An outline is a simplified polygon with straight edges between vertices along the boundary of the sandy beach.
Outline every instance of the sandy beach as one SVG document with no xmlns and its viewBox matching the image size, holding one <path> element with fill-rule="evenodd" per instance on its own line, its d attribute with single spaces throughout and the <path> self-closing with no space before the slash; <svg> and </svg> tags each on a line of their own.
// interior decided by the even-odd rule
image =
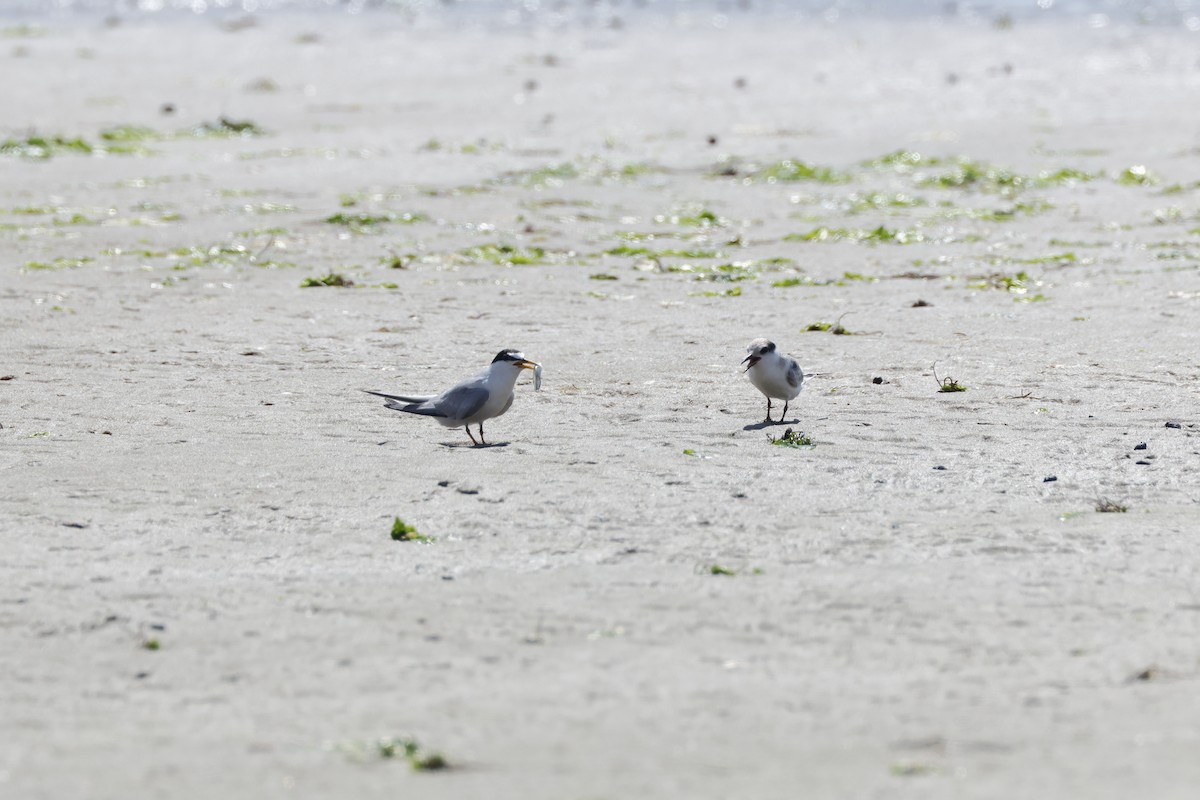
<svg viewBox="0 0 1200 800">
<path fill-rule="evenodd" d="M 1200 35 L 1181 27 L 923 19 L 773 24 L 768 17 L 490 30 L 415 25 L 400 14 L 11 22 L 0 49 L 0 548 L 0 796 L 7 798 L 879 798 L 1192 798 L 1200 781 L 1200 417 Z M 472 448 L 464 432 L 391 411 L 362 391 L 435 393 L 476 372 L 510 346 L 545 365 L 542 391 L 521 379 L 511 411 L 486 425 L 491 448 Z M 797 357 L 809 376 L 784 425 L 763 426 L 765 401 L 739 371 L 747 343 L 762 335 Z M 431 541 L 393 541 L 396 517 Z M 772 444 L 788 427 L 812 440 L 805 448 Z"/>
</svg>

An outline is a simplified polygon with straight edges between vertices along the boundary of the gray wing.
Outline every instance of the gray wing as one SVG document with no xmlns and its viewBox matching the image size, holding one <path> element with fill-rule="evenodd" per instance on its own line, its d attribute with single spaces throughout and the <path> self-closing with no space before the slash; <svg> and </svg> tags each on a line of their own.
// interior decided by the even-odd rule
<svg viewBox="0 0 1200 800">
<path fill-rule="evenodd" d="M 798 363 L 793 359 L 789 359 L 788 369 L 786 378 L 789 385 L 794 388 L 800 387 L 804 378 L 803 372 Z"/>
<path fill-rule="evenodd" d="M 472 383 L 468 383 L 456 387 L 442 395 L 423 404 L 439 416 L 443 416 L 449 419 L 467 419 L 474 415 L 482 408 L 489 398 L 489 391 L 482 386 Z"/>
</svg>

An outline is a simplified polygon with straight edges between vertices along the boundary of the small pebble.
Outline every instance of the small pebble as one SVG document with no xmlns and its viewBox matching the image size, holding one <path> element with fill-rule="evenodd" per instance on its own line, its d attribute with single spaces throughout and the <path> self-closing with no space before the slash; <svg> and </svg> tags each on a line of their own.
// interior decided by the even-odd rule
<svg viewBox="0 0 1200 800">
<path fill-rule="evenodd" d="M 935 470 L 944 471 L 948 468 L 943 465 L 938 465 L 932 468 Z"/>
<path fill-rule="evenodd" d="M 1165 425 L 1166 428 L 1180 429 L 1182 425 L 1178 422 L 1167 422 Z"/>
<path fill-rule="evenodd" d="M 1148 446 L 1146 442 L 1140 442 L 1132 449 L 1137 450 L 1146 450 Z"/>
<path fill-rule="evenodd" d="M 1151 463 L 1150 461 L 1144 460 L 1139 460 L 1134 463 L 1137 465 L 1150 465 Z"/>
<path fill-rule="evenodd" d="M 876 385 L 881 385 L 884 381 L 882 377 L 877 376 L 872 379 L 872 383 Z"/>
<path fill-rule="evenodd" d="M 1044 478 L 1043 481 L 1044 483 L 1049 482 L 1054 482 L 1058 480 L 1057 475 L 1051 475 Z"/>
</svg>

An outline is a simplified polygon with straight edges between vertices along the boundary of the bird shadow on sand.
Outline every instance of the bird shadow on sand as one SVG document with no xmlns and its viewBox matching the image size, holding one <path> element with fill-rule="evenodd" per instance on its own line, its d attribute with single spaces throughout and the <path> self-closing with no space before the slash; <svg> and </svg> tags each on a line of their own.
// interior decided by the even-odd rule
<svg viewBox="0 0 1200 800">
<path fill-rule="evenodd" d="M 748 425 L 743 427 L 743 431 L 755 431 L 786 424 L 791 425 L 799 424 L 799 418 L 793 420 L 765 421 Z"/>
<path fill-rule="evenodd" d="M 440 442 L 441 446 L 452 449 L 480 449 L 503 448 L 509 446 L 509 442 L 488 443 L 479 445 L 456 442 Z"/>
</svg>

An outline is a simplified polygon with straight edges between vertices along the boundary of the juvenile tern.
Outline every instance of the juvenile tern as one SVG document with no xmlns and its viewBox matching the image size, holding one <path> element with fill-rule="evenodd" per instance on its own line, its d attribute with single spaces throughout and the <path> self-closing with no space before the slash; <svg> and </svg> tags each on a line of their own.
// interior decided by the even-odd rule
<svg viewBox="0 0 1200 800">
<path fill-rule="evenodd" d="M 745 371 L 751 383 L 767 397 L 767 422 L 771 422 L 772 398 L 784 400 L 785 404 L 779 423 L 784 421 L 790 400 L 796 398 L 802 390 L 804 373 L 796 360 L 778 351 L 775 343 L 763 338 L 752 340 L 747 349 L 749 355 L 741 362 L 748 365 Z"/>
<path fill-rule="evenodd" d="M 527 359 L 518 350 L 504 349 L 497 354 L 488 368 L 472 378 L 462 382 L 441 394 L 432 396 L 396 395 L 366 390 L 368 394 L 386 398 L 386 408 L 435 418 L 442 425 L 449 428 L 464 427 L 475 445 L 486 444 L 483 434 L 483 422 L 506 413 L 513 403 L 515 382 L 523 369 L 535 370 L 535 387 L 540 388 L 541 365 Z M 470 427 L 473 423 L 479 425 L 479 441 L 475 439 Z"/>
</svg>

